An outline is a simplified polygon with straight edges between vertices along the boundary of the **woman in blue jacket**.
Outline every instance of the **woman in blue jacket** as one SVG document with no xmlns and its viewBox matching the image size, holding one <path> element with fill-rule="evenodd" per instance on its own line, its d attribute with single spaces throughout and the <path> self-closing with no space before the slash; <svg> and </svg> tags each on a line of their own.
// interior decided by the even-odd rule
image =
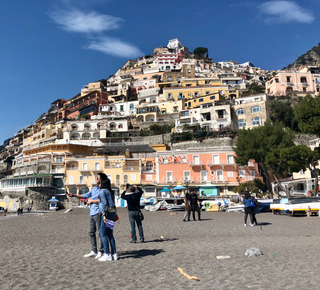
<svg viewBox="0 0 320 290">
<path fill-rule="evenodd" d="M 254 202 L 254 197 L 251 196 L 249 192 L 246 191 L 242 202 L 243 202 L 244 206 L 245 213 L 244 220 L 244 226 L 247 226 L 247 219 L 248 215 L 250 216 L 251 226 L 257 225 L 257 221 L 255 215 L 255 214 L 259 213 L 259 207 L 256 206 Z"/>
<path fill-rule="evenodd" d="M 110 179 L 103 173 L 99 173 L 101 180 L 100 190 L 99 197 L 99 207 L 101 214 L 102 212 L 103 219 L 101 219 L 101 223 L 100 232 L 101 237 L 104 248 L 104 255 L 97 260 L 104 262 L 105 261 L 117 260 L 118 258 L 116 250 L 115 240 L 113 234 L 113 227 L 112 229 L 106 226 L 106 221 L 110 220 L 114 222 L 116 219 L 116 211 L 114 199 L 114 195 L 113 191 L 111 187 Z M 111 255 L 109 249 L 109 244 L 110 242 Z"/>
</svg>

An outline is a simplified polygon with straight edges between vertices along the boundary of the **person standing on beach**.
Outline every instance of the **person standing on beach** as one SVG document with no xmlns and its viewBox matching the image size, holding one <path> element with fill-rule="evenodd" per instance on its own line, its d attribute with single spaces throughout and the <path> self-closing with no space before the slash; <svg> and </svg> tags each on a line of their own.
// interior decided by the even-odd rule
<svg viewBox="0 0 320 290">
<path fill-rule="evenodd" d="M 195 214 L 196 210 L 198 214 L 198 218 L 199 222 L 201 220 L 200 213 L 200 202 L 196 193 L 192 190 L 190 192 L 190 202 L 193 218 L 194 221 L 196 221 Z"/>
<path fill-rule="evenodd" d="M 142 224 L 142 222 L 139 215 L 140 209 L 140 199 L 143 193 L 142 189 L 141 188 L 136 186 L 137 185 L 130 185 L 132 186 L 127 185 L 124 190 L 124 191 L 121 196 L 121 198 L 127 201 L 127 205 L 128 209 L 129 219 L 131 227 L 131 237 L 132 239 L 130 243 L 136 243 L 137 239 L 136 234 L 135 224 L 137 224 L 138 229 L 140 237 L 140 241 L 143 243 L 145 242 Z M 136 188 L 137 190 L 139 192 L 136 192 Z"/>
<path fill-rule="evenodd" d="M 92 190 L 85 194 L 81 195 L 76 194 L 68 193 L 68 197 L 75 197 L 79 199 L 85 199 L 92 198 L 87 203 L 90 207 L 89 229 L 88 233 L 90 237 L 91 245 L 91 253 L 83 255 L 86 258 L 90 257 L 94 257 L 97 259 L 101 258 L 103 254 L 104 250 L 102 240 L 100 235 L 101 219 L 101 214 L 98 203 L 99 201 L 99 196 L 101 179 L 100 175 L 104 173 L 98 173 L 96 180 L 96 186 L 92 188 Z M 99 244 L 99 251 L 98 253 L 97 246 L 96 233 L 98 230 Z"/>
<path fill-rule="evenodd" d="M 190 196 L 189 192 L 187 192 L 184 199 L 185 207 L 185 212 L 183 220 L 184 222 L 189 221 L 190 221 L 191 208 L 190 203 Z M 187 220 L 185 219 L 188 218 Z"/>
<path fill-rule="evenodd" d="M 248 215 L 250 216 L 251 226 L 257 225 L 257 221 L 255 217 L 255 213 L 258 213 L 256 209 L 255 208 L 257 207 L 254 202 L 255 202 L 253 197 L 252 197 L 248 191 L 246 191 L 242 202 L 243 202 L 244 206 L 245 213 L 244 220 L 244 226 L 247 226 L 247 221 Z M 258 209 L 259 211 L 259 208 Z"/>
<path fill-rule="evenodd" d="M 101 178 L 100 188 L 101 190 L 99 196 L 99 208 L 102 215 L 100 233 L 102 240 L 104 248 L 104 253 L 102 257 L 97 260 L 104 262 L 106 261 L 117 260 L 118 258 L 116 251 L 116 247 L 115 240 L 113 234 L 113 229 L 109 228 L 106 224 L 108 220 L 112 221 L 116 221 L 116 209 L 114 199 L 114 193 L 111 187 L 110 179 L 104 174 L 100 176 Z M 110 242 L 111 255 L 109 249 L 109 244 Z"/>
</svg>

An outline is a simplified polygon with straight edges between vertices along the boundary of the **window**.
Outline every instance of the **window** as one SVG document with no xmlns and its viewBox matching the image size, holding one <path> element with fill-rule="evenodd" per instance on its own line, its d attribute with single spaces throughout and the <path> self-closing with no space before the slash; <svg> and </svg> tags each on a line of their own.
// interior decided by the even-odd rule
<svg viewBox="0 0 320 290">
<path fill-rule="evenodd" d="M 173 181 L 173 175 L 172 171 L 167 171 L 166 173 L 166 177 L 167 181 Z"/>
<path fill-rule="evenodd" d="M 57 163 L 62 163 L 63 162 L 62 157 L 56 157 L 55 159 Z"/>
<path fill-rule="evenodd" d="M 218 115 L 218 119 L 223 119 L 224 118 L 224 114 L 223 110 L 219 110 L 217 111 Z"/>
<path fill-rule="evenodd" d="M 194 95 L 194 97 L 199 97 L 199 92 L 195 92 Z"/>
<path fill-rule="evenodd" d="M 262 125 L 263 123 L 262 118 L 258 117 L 256 117 L 252 119 L 252 123 L 253 127 L 255 125 Z"/>
<path fill-rule="evenodd" d="M 168 77 L 168 81 L 171 82 L 172 81 L 172 77 Z"/>
<path fill-rule="evenodd" d="M 291 77 L 289 76 L 286 77 L 287 82 L 291 82 Z"/>
<path fill-rule="evenodd" d="M 246 114 L 246 110 L 244 108 L 240 108 L 236 110 L 236 115 Z"/>
<path fill-rule="evenodd" d="M 194 157 L 193 155 L 193 164 L 200 164 L 200 161 L 199 156 L 195 155 Z"/>
<path fill-rule="evenodd" d="M 130 110 L 134 109 L 134 104 L 130 104 Z"/>
<path fill-rule="evenodd" d="M 128 183 L 128 175 L 125 174 L 123 177 L 123 183 L 126 184 Z"/>
<path fill-rule="evenodd" d="M 233 155 L 227 155 L 227 164 L 234 164 L 234 160 Z"/>
<path fill-rule="evenodd" d="M 118 186 L 120 183 L 120 175 L 118 174 L 116 174 L 116 180 L 115 182 Z"/>
<path fill-rule="evenodd" d="M 147 176 L 146 174 L 146 180 L 149 181 L 154 181 L 152 179 L 152 175 L 148 174 Z"/>
<path fill-rule="evenodd" d="M 87 163 L 83 163 L 83 170 L 88 170 L 88 168 Z"/>
<path fill-rule="evenodd" d="M 84 182 L 84 176 L 81 175 L 80 178 L 79 182 L 80 180 L 80 184 L 83 184 Z"/>
<path fill-rule="evenodd" d="M 146 165 L 146 170 L 150 171 L 153 170 L 153 162 L 147 162 Z"/>
<path fill-rule="evenodd" d="M 251 108 L 251 113 L 255 113 L 262 112 L 262 110 L 260 106 L 255 106 Z"/>
<path fill-rule="evenodd" d="M 183 93 L 180 92 L 178 97 L 179 99 L 183 98 Z"/>
<path fill-rule="evenodd" d="M 168 93 L 167 97 L 168 95 L 168 97 L 166 98 L 171 99 L 174 97 L 172 97 L 172 93 Z"/>
<path fill-rule="evenodd" d="M 210 96 L 210 100 L 215 99 L 215 96 Z"/>
<path fill-rule="evenodd" d="M 251 173 L 251 177 L 253 177 L 254 179 L 255 175 L 255 171 L 253 170 L 251 170 L 250 173 Z"/>
<path fill-rule="evenodd" d="M 119 168 L 120 166 L 120 162 L 116 161 L 115 164 L 115 166 L 113 167 Z"/>
<path fill-rule="evenodd" d="M 215 171 L 217 172 L 217 180 L 223 180 L 223 172 L 224 171 L 220 170 Z"/>
<path fill-rule="evenodd" d="M 95 170 L 100 170 L 100 163 L 99 162 L 95 162 Z"/>
<path fill-rule="evenodd" d="M 202 170 L 201 169 L 200 174 L 201 181 L 207 181 L 207 171 L 206 170 Z"/>
<path fill-rule="evenodd" d="M 190 181 L 190 171 L 184 171 L 183 173 L 183 177 L 184 181 Z"/>
<path fill-rule="evenodd" d="M 168 158 L 163 158 L 163 163 L 166 164 L 168 163 Z"/>
<path fill-rule="evenodd" d="M 199 102 L 203 102 L 203 98 L 201 98 L 200 97 Z"/>
<path fill-rule="evenodd" d="M 245 170 L 239 170 L 239 176 L 240 178 L 244 178 L 245 176 Z"/>
<path fill-rule="evenodd" d="M 213 164 L 219 164 L 220 163 L 219 160 L 219 155 L 213 155 Z"/>
<path fill-rule="evenodd" d="M 229 177 L 233 177 L 233 171 L 228 171 L 227 176 Z"/>
<path fill-rule="evenodd" d="M 279 83 L 279 79 L 277 77 L 275 80 L 276 83 Z"/>
<path fill-rule="evenodd" d="M 120 110 L 121 112 L 124 111 L 124 105 L 120 105 Z"/>
<path fill-rule="evenodd" d="M 307 81 L 306 77 L 302 77 L 300 78 L 301 82 L 302 83 L 307 83 Z"/>
</svg>

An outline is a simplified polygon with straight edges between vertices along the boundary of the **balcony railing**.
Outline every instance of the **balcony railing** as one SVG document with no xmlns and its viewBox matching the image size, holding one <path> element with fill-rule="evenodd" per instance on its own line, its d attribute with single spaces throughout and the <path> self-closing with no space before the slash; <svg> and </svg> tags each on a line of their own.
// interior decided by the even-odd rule
<svg viewBox="0 0 320 290">
<path fill-rule="evenodd" d="M 67 167 L 66 170 L 78 170 L 78 167 Z"/>
<path fill-rule="evenodd" d="M 138 166 L 123 166 L 123 171 L 140 171 L 140 167 Z"/>
<path fill-rule="evenodd" d="M 193 161 L 195 160 L 191 161 L 190 160 L 189 164 L 191 167 L 194 166 L 204 166 L 204 162 L 202 161 Z"/>
<path fill-rule="evenodd" d="M 162 181 L 164 183 L 176 183 L 177 181 L 178 180 L 174 177 L 170 179 L 163 178 Z"/>
</svg>

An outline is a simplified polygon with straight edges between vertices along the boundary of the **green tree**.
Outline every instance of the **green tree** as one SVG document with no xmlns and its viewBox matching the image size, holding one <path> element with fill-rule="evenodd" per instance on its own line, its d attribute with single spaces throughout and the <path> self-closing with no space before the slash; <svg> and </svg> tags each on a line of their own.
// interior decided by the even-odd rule
<svg viewBox="0 0 320 290">
<path fill-rule="evenodd" d="M 285 173 L 285 166 L 287 162 L 281 155 L 281 151 L 287 148 L 294 146 L 293 140 L 294 138 L 294 133 L 289 129 L 284 129 L 280 122 L 273 123 L 269 120 L 267 120 L 264 125 L 247 130 L 243 129 L 238 131 L 238 138 L 234 150 L 237 156 L 235 159 L 236 163 L 246 166 L 250 159 L 254 159 L 259 165 L 264 175 L 266 183 L 267 189 L 272 192 L 270 173 L 277 177 L 280 174 Z"/>
<path fill-rule="evenodd" d="M 241 95 L 243 96 L 247 96 L 256 94 L 260 94 L 265 93 L 265 85 L 259 84 L 259 83 L 255 81 L 251 83 L 247 86 L 247 87 L 245 91 L 243 91 Z"/>
<path fill-rule="evenodd" d="M 298 121 L 298 125 L 302 133 L 315 134 L 320 137 L 320 94 L 314 98 L 310 95 L 309 94 L 305 96 L 295 108 L 294 113 Z"/>
<path fill-rule="evenodd" d="M 253 181 L 245 182 L 241 183 L 232 190 L 236 193 L 242 193 L 246 191 L 248 191 L 252 193 L 256 193 L 256 195 L 259 191 L 263 191 L 265 189 L 265 185 L 261 180 L 256 178 L 256 179 L 251 180 Z"/>
<path fill-rule="evenodd" d="M 152 134 L 157 135 L 165 134 L 167 133 L 171 133 L 171 129 L 173 128 L 173 125 L 162 125 L 154 124 L 149 126 L 149 130 Z"/>
<path fill-rule="evenodd" d="M 277 100 L 272 100 L 269 105 L 271 115 L 271 119 L 273 122 L 278 121 L 282 122 L 284 126 L 289 128 L 296 132 L 300 132 L 298 125 L 298 121 L 295 116 L 294 114 L 294 110 L 289 100 L 285 101 Z"/>
<path fill-rule="evenodd" d="M 197 56 L 201 58 L 206 57 L 208 57 L 208 48 L 202 47 L 199 47 L 195 48 L 193 52 L 195 56 Z"/>
</svg>

